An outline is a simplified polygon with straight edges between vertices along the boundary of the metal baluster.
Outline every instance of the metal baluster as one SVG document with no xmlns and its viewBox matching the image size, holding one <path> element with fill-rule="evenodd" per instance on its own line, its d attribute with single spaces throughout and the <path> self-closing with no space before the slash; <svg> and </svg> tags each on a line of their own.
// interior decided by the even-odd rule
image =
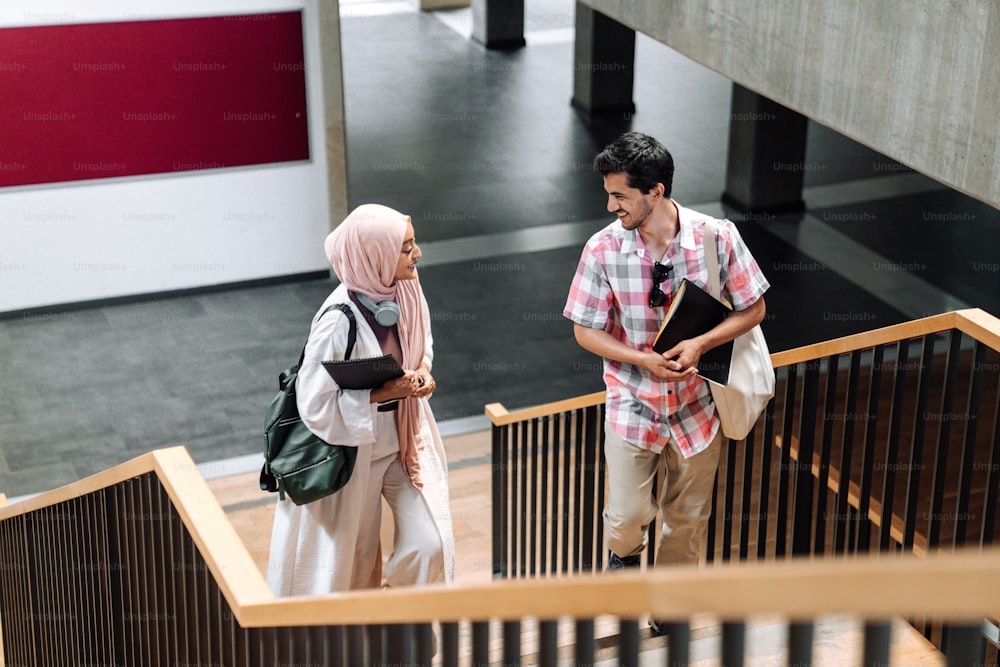
<svg viewBox="0 0 1000 667">
<path fill-rule="evenodd" d="M 865 623 L 863 638 L 863 657 L 862 666 L 867 667 L 884 667 L 889 664 L 891 636 L 891 626 L 889 622 L 876 622 L 870 621 Z"/>
<path fill-rule="evenodd" d="M 788 629 L 788 664 L 798 667 L 809 667 L 812 663 L 812 651 L 814 640 L 814 622 L 790 622 Z"/>
<path fill-rule="evenodd" d="M 711 496 L 711 507 L 706 532 L 706 563 L 711 564 L 715 562 L 716 558 L 716 540 L 717 527 L 719 523 L 718 516 L 718 498 L 720 493 L 719 484 L 719 477 L 717 473 Z M 655 522 L 649 528 L 648 544 L 652 545 L 657 544 L 655 526 Z M 654 493 L 659 494 L 658 486 L 663 483 L 662 476 L 658 473 L 654 483 Z M 648 565 L 653 566 L 655 562 L 651 556 Z M 723 530 L 726 530 L 725 526 L 723 521 Z"/>
<path fill-rule="evenodd" d="M 571 516 L 574 516 L 573 507 L 571 503 L 571 477 L 570 460 L 575 454 L 573 444 L 574 421 L 578 432 L 581 416 L 578 410 L 573 412 L 573 417 L 566 415 L 564 426 L 564 435 L 562 449 L 562 456 L 559 467 L 561 471 L 562 485 L 562 505 L 563 509 L 561 549 L 562 557 L 562 563 L 559 573 L 570 573 L 570 555 L 572 546 L 570 535 Z"/>
<path fill-rule="evenodd" d="M 745 660 L 745 642 L 746 629 L 745 624 L 740 621 L 727 621 L 722 623 L 722 636 L 721 640 L 722 648 L 722 664 L 726 667 L 742 667 Z"/>
<path fill-rule="evenodd" d="M 687 667 L 690 661 L 690 642 L 691 632 L 689 623 L 685 621 L 681 622 L 672 622 L 668 624 L 667 634 L 668 640 L 668 646 L 666 663 L 667 667 Z"/>
<path fill-rule="evenodd" d="M 1000 385 L 993 389 L 996 397 L 996 403 L 993 408 L 993 421 L 992 425 L 993 441 L 989 456 L 985 483 L 986 493 L 984 501 L 984 515 L 981 530 L 981 546 L 993 545 L 998 501 L 998 492 L 1000 492 L 1000 453 Z"/>
<path fill-rule="evenodd" d="M 484 621 L 477 621 L 472 624 L 472 667 L 486 667 L 490 664 L 489 649 L 489 623 Z"/>
<path fill-rule="evenodd" d="M 583 510 L 579 525 L 581 532 L 581 544 L 582 556 L 579 561 L 579 569 L 586 571 L 593 571 L 595 560 L 594 556 L 595 550 L 602 547 L 594 542 L 595 530 L 594 523 L 599 513 L 595 511 L 594 505 L 596 497 L 596 462 L 598 434 L 597 413 L 596 405 L 585 408 L 585 416 L 586 428 L 580 456 L 577 461 L 578 468 L 583 481 L 582 492 L 579 505 Z"/>
<path fill-rule="evenodd" d="M 819 379 L 819 362 L 807 362 L 804 376 L 797 463 L 793 465 L 794 471 L 788 469 L 789 475 L 794 484 L 795 493 L 792 505 L 792 555 L 806 555 L 811 552 L 814 509 L 815 480 L 812 474 L 813 457 L 817 426 Z"/>
<path fill-rule="evenodd" d="M 781 446 L 778 485 L 778 494 L 776 510 L 776 524 L 775 557 L 780 558 L 786 554 L 789 525 L 789 476 L 785 474 L 791 469 L 790 454 L 795 418 L 797 371 L 797 365 L 788 366 L 783 409 L 783 415 L 781 437 L 782 442 Z"/>
<path fill-rule="evenodd" d="M 596 548 L 596 568 L 600 570 L 604 567 L 604 534 L 603 509 L 606 503 L 606 460 L 604 455 L 605 447 L 605 432 L 603 427 L 605 414 L 605 404 L 601 403 L 597 408 L 596 426 L 597 442 L 596 461 L 595 465 L 596 469 L 597 495 L 596 507 L 597 511 L 595 544 Z M 654 552 L 654 548 L 649 548 L 646 553 Z"/>
<path fill-rule="evenodd" d="M 907 364 L 909 356 L 909 340 L 902 340 L 897 343 L 896 366 L 893 382 L 888 434 L 888 440 L 886 444 L 885 465 L 883 484 L 879 549 L 883 551 L 889 550 L 890 544 L 896 485 L 899 466 L 898 458 L 902 416 L 904 405 L 907 371 Z"/>
<path fill-rule="evenodd" d="M 581 568 L 581 553 L 582 549 L 580 541 L 581 532 L 580 527 L 581 518 L 579 510 L 583 505 L 582 466 L 581 459 L 587 431 L 587 417 L 585 409 L 576 410 L 576 437 L 571 448 L 571 454 L 573 458 L 572 472 L 573 476 L 572 505 L 567 505 L 567 509 L 571 512 L 573 517 L 571 537 L 572 541 L 571 572 L 579 572 Z"/>
<path fill-rule="evenodd" d="M 971 371 L 971 380 L 965 414 L 956 416 L 964 417 L 965 428 L 964 435 L 964 446 L 960 454 L 959 477 L 957 485 L 958 497 L 954 525 L 953 546 L 963 546 L 967 538 L 967 528 L 970 523 L 970 509 L 973 469 L 975 462 L 977 434 L 984 374 L 982 370 L 985 359 L 985 346 L 975 340 L 973 351 L 973 363 Z"/>
<path fill-rule="evenodd" d="M 618 663 L 619 667 L 638 667 L 639 662 L 638 658 L 639 652 L 639 631 L 637 619 L 632 618 L 619 618 L 619 644 Z"/>
<path fill-rule="evenodd" d="M 552 417 L 548 417 L 543 420 L 541 427 L 541 437 L 539 463 L 540 491 L 539 516 L 539 541 L 538 545 L 539 559 L 539 572 L 544 575 L 550 572 L 548 567 L 549 557 L 549 532 L 553 523 L 552 513 L 556 511 L 557 504 L 553 501 L 550 508 L 550 497 L 549 478 L 550 474 L 549 451 L 551 446 L 550 439 L 550 434 L 554 421 Z"/>
<path fill-rule="evenodd" d="M 858 527 L 857 552 L 866 553 L 870 550 L 871 532 L 871 524 L 869 513 L 871 504 L 873 472 L 880 400 L 880 395 L 884 346 L 878 345 L 873 348 L 873 355 L 870 373 L 867 419 L 865 423 L 865 437 L 862 458 Z"/>
<path fill-rule="evenodd" d="M 432 664 L 435 651 L 435 634 L 431 623 L 421 623 L 414 626 L 415 642 L 415 660 L 417 664 L 426 667 Z"/>
<path fill-rule="evenodd" d="M 519 542 L 518 573 L 521 578 L 528 576 L 528 550 L 529 536 L 531 529 L 531 519 L 529 515 L 528 490 L 530 486 L 529 471 L 530 467 L 531 441 L 529 435 L 529 422 L 521 422 L 520 457 L 517 463 L 517 476 L 519 488 L 519 513 L 512 512 L 513 517 L 518 523 L 520 527 L 518 538 Z"/>
<path fill-rule="evenodd" d="M 506 621 L 502 623 L 503 633 L 503 665 L 506 667 L 519 667 L 521 658 L 521 623 L 518 621 Z"/>
<path fill-rule="evenodd" d="M 558 621 L 547 619 L 539 622 L 539 664 L 543 666 L 549 665 L 554 666 L 558 666 Z"/>
<path fill-rule="evenodd" d="M 441 667 L 458 667 L 459 624 L 454 622 L 441 624 L 441 644 L 439 648 L 442 657 L 441 662 Z"/>
<path fill-rule="evenodd" d="M 927 546 L 928 551 L 937 549 L 940 541 L 941 522 L 935 519 L 941 516 L 946 482 L 946 477 L 951 421 L 940 419 L 939 424 L 938 438 L 935 444 L 934 469 L 931 491 L 931 505 L 928 513 Z M 962 332 L 953 329 L 950 333 L 949 351 L 947 355 L 941 410 L 938 417 L 952 412 L 953 408 L 961 346 Z"/>
<path fill-rule="evenodd" d="M 526 447 L 525 441 L 526 423 L 521 423 L 519 428 L 512 428 L 513 441 L 511 449 L 510 472 L 511 479 L 510 492 L 510 512 L 509 519 L 512 525 L 511 572 L 513 577 L 522 578 L 526 575 L 525 564 L 526 549 L 525 545 L 524 507 L 520 493 L 524 486 L 524 470 L 522 466 L 522 449 Z"/>
<path fill-rule="evenodd" d="M 492 527 L 493 577 L 506 578 L 509 574 L 508 543 L 509 517 L 507 511 L 508 478 L 507 474 L 509 425 L 492 427 L 492 473 L 491 477 L 492 491 Z"/>
<path fill-rule="evenodd" d="M 346 638 L 345 646 L 346 650 L 346 659 L 344 664 L 351 665 L 363 664 L 366 659 L 366 637 L 365 626 L 359 625 L 346 626 L 345 634 Z"/>
<path fill-rule="evenodd" d="M 724 514 L 722 520 L 722 562 L 729 562 L 732 558 L 733 533 L 741 522 L 734 521 L 734 501 L 736 481 L 736 443 L 728 438 L 723 438 L 723 451 L 725 455 L 725 487 L 723 503 Z M 720 452 L 720 460 L 722 457 L 722 452 Z"/>
<path fill-rule="evenodd" d="M 904 513 L 904 526 L 903 545 L 904 551 L 912 551 L 914 546 L 922 473 L 925 435 L 928 425 L 928 404 L 930 387 L 932 383 L 934 359 L 934 335 L 925 335 L 923 339 L 914 421 L 911 437 L 911 448 L 909 456 L 910 470 L 908 475 Z"/>
<path fill-rule="evenodd" d="M 854 431 L 849 420 L 843 419 L 840 474 L 838 485 L 837 508 L 837 524 L 835 530 L 835 553 L 842 554 L 853 551 L 854 546 L 853 542 L 854 528 L 852 519 L 853 511 L 849 503 L 850 482 L 853 476 L 852 469 L 853 463 Z M 861 352 L 856 350 L 852 354 L 848 373 L 846 402 L 844 416 L 854 414 L 856 410 L 860 375 Z"/>
<path fill-rule="evenodd" d="M 757 541 L 757 560 L 764 559 L 767 553 L 767 537 L 769 528 L 770 490 L 770 483 L 773 472 L 772 467 L 772 455 L 774 447 L 774 424 L 775 402 L 772 398 L 765 411 L 764 420 L 764 435 L 760 450 L 760 487 L 758 493 L 758 511 L 759 517 Z"/>
<path fill-rule="evenodd" d="M 539 458 L 539 419 L 531 419 L 530 426 L 530 453 L 528 457 L 528 467 L 530 467 L 530 510 L 525 506 L 526 512 L 530 511 L 526 519 L 529 537 L 529 555 L 528 574 L 533 577 L 539 573 L 538 562 L 538 556 L 539 542 L 538 535 L 541 525 L 539 513 L 538 498 L 540 483 Z"/>
<path fill-rule="evenodd" d="M 595 655 L 595 632 L 594 621 L 590 619 L 583 620 L 577 619 L 576 625 L 575 665 L 578 667 L 589 667 L 594 665 Z"/>
<path fill-rule="evenodd" d="M 946 663 L 948 667 L 980 667 L 985 664 L 985 655 L 986 643 L 982 632 L 982 628 L 980 624 L 968 625 L 951 624 L 944 627 L 946 631 L 941 651 L 946 655 Z"/>
<path fill-rule="evenodd" d="M 749 552 L 749 541 L 751 521 L 751 510 L 753 478 L 754 447 L 755 435 L 759 426 L 755 426 L 746 437 L 742 444 L 743 461 L 741 507 L 741 522 L 738 557 L 740 561 L 747 561 Z"/>
<path fill-rule="evenodd" d="M 819 477 L 817 481 L 817 499 L 815 521 L 815 537 L 813 545 L 813 554 L 822 555 L 827 551 L 827 520 L 828 516 L 827 503 L 830 495 L 829 478 L 832 456 L 834 419 L 831 418 L 835 411 L 839 381 L 839 355 L 833 355 L 827 358 L 826 384 L 820 445 L 820 462 Z"/>
</svg>

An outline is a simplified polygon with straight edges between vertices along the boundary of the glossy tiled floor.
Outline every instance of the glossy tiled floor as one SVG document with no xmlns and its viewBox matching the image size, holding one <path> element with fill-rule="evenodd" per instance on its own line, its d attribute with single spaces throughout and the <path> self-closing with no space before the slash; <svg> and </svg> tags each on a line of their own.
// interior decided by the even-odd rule
<svg viewBox="0 0 1000 667">
<path fill-rule="evenodd" d="M 527 47 L 514 52 L 489 52 L 468 39 L 469 10 L 423 14 L 400 2 L 344 2 L 342 24 L 349 159 L 349 189 L 352 205 L 375 200 L 411 213 L 426 257 L 420 275 L 433 313 L 438 391 L 431 402 L 447 433 L 484 426 L 483 405 L 497 400 L 512 409 L 602 389 L 599 360 L 578 349 L 561 311 L 583 241 L 608 221 L 600 179 L 589 167 L 594 153 L 620 132 L 634 128 L 655 135 L 671 149 L 678 167 L 673 196 L 686 205 L 717 215 L 727 214 L 718 201 L 724 186 L 730 83 L 662 45 L 638 36 L 634 114 L 588 123 L 571 108 L 572 1 L 527 0 Z M 294 361 L 311 316 L 335 283 L 321 280 L 60 313 L 52 316 L 0 320 L 0 491 L 12 497 L 53 488 L 154 448 L 184 443 L 199 463 L 236 459 L 251 468 L 261 448 L 262 411 L 276 389 L 276 372 Z M 733 217 L 772 284 L 764 329 L 775 351 L 970 305 L 1000 315 L 1000 212 L 952 191 L 818 125 L 811 126 L 806 163 L 806 215 L 785 218 Z M 234 472 L 233 466 L 212 463 L 209 473 Z"/>
</svg>

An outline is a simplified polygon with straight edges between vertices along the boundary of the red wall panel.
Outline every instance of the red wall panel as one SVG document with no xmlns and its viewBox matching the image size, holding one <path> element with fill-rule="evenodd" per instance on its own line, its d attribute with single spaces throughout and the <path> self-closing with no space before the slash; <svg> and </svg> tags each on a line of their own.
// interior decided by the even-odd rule
<svg viewBox="0 0 1000 667">
<path fill-rule="evenodd" d="M 309 159 L 301 11 L 273 14 L 12 28 L 0 29 L 0 187 L 175 172 Z"/>
</svg>

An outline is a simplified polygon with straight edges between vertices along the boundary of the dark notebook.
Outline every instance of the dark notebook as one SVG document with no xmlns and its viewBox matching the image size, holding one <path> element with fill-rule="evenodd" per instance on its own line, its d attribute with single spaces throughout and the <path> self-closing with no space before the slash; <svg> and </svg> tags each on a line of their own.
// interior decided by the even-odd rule
<svg viewBox="0 0 1000 667">
<path fill-rule="evenodd" d="M 321 361 L 324 367 L 341 389 L 374 389 L 382 386 L 385 382 L 404 375 L 404 371 L 390 353 L 380 357 L 333 361 Z"/>
<path fill-rule="evenodd" d="M 701 335 L 723 321 L 730 311 L 729 307 L 716 299 L 699 287 L 685 278 L 675 294 L 653 345 L 653 351 L 663 354 L 681 341 Z M 705 352 L 698 363 L 698 375 L 704 378 L 723 385 L 728 383 L 733 347 L 732 341 Z"/>
</svg>

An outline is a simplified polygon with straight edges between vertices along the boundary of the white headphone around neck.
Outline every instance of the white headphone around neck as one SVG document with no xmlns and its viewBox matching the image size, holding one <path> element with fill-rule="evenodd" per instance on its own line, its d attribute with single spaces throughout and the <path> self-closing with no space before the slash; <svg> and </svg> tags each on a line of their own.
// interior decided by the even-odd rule
<svg viewBox="0 0 1000 667">
<path fill-rule="evenodd" d="M 359 302 L 374 315 L 375 319 L 380 325 L 388 327 L 397 324 L 400 316 L 399 306 L 393 300 L 386 300 L 375 303 L 371 298 L 364 294 L 359 292 L 354 292 Z"/>
</svg>

